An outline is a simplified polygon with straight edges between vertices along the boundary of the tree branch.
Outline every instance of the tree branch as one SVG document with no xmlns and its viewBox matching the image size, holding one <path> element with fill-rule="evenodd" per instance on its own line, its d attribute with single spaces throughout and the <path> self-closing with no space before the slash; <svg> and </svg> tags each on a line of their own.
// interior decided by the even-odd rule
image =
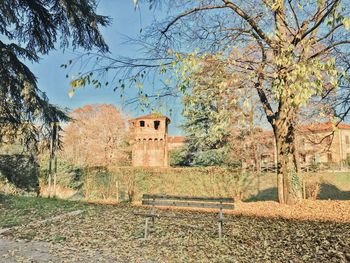
<svg viewBox="0 0 350 263">
<path fill-rule="evenodd" d="M 270 46 L 272 46 L 272 42 L 258 25 L 253 18 L 253 17 L 250 16 L 244 11 L 236 5 L 230 1 L 228 0 L 222 0 L 225 4 L 226 6 L 230 8 L 247 22 L 251 26 L 258 36 L 262 39 Z"/>
<path fill-rule="evenodd" d="M 208 6 L 198 7 L 187 11 L 181 14 L 176 17 L 167 25 L 165 29 L 160 32 L 163 34 L 165 34 L 170 28 L 173 24 L 174 24 L 180 19 L 193 13 L 200 11 L 215 9 L 219 9 L 228 8 L 225 6 L 219 6 L 212 5 Z"/>
<path fill-rule="evenodd" d="M 333 4 L 332 5 L 324 14 L 324 15 L 319 18 L 316 22 L 310 29 L 305 31 L 300 37 L 301 38 L 298 38 L 299 34 L 298 33 L 292 42 L 295 46 L 296 45 L 301 41 L 308 35 L 318 28 L 324 21 L 331 12 L 335 9 L 337 5 L 340 1 L 341 0 L 334 0 Z M 314 15 L 317 16 L 317 14 Z"/>
<path fill-rule="evenodd" d="M 346 40 L 342 41 L 336 42 L 323 49 L 309 57 L 308 60 L 310 60 L 333 48 L 340 45 L 346 44 L 350 44 L 350 40 Z"/>
</svg>

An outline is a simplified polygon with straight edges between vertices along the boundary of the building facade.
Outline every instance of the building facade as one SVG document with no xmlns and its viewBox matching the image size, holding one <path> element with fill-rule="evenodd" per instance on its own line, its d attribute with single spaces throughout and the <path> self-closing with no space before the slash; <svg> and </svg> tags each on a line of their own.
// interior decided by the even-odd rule
<svg viewBox="0 0 350 263">
<path fill-rule="evenodd" d="M 168 146 L 167 142 L 168 138 L 168 127 L 170 120 L 168 117 L 155 114 L 150 114 L 129 120 L 130 131 L 131 131 L 133 140 L 132 141 L 132 166 L 137 167 L 169 167 L 168 154 Z"/>
<path fill-rule="evenodd" d="M 340 123 L 336 128 L 333 123 L 328 122 L 326 123 L 317 123 L 298 127 L 296 131 L 296 135 L 297 149 L 299 153 L 299 162 L 302 168 L 307 167 L 313 164 L 325 164 L 329 165 L 342 166 L 346 160 L 350 160 L 350 124 Z M 270 150 L 265 152 L 261 155 L 261 167 L 268 167 L 275 166 L 277 161 L 277 156 L 275 147 L 270 147 Z M 269 144 L 274 145 L 274 141 L 273 132 L 265 132 L 265 136 L 270 138 Z"/>
</svg>

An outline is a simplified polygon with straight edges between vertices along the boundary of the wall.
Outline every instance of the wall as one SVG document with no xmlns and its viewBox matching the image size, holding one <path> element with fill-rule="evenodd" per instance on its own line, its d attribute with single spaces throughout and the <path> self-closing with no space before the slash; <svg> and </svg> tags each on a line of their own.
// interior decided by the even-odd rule
<svg viewBox="0 0 350 263">
<path fill-rule="evenodd" d="M 131 121 L 132 127 L 133 137 L 134 139 L 132 143 L 133 144 L 132 151 L 132 166 L 137 167 L 167 167 L 168 165 L 167 133 L 167 118 L 139 118 Z M 155 122 L 160 123 L 157 127 Z"/>
</svg>

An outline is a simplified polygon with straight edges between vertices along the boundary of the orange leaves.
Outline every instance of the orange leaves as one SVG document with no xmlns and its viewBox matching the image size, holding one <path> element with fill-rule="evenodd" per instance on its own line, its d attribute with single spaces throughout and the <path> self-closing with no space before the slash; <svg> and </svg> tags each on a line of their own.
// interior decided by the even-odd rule
<svg viewBox="0 0 350 263">
<path fill-rule="evenodd" d="M 128 158 L 125 151 L 126 131 L 127 130 L 124 117 L 120 111 L 113 105 L 101 104 L 96 105 L 86 105 L 73 111 L 71 114 L 73 121 L 68 124 L 64 129 L 63 150 L 61 156 L 76 165 L 86 166 L 103 165 L 118 164 L 126 162 Z"/>
</svg>

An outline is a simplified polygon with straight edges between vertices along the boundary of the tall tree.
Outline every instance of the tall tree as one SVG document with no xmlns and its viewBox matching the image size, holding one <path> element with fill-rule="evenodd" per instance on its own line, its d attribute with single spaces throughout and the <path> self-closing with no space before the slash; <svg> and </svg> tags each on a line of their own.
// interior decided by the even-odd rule
<svg viewBox="0 0 350 263">
<path fill-rule="evenodd" d="M 5 0 L 0 3 L 0 98 L 0 143 L 18 136 L 26 143 L 33 145 L 38 140 L 38 136 L 42 131 L 50 132 L 50 123 L 67 120 L 66 112 L 49 103 L 47 96 L 37 87 L 37 79 L 25 63 L 39 62 L 39 56 L 48 54 L 50 50 L 55 49 L 55 44 L 59 43 L 61 48 L 66 48 L 70 46 L 74 48 L 80 47 L 89 50 L 95 47 L 104 52 L 109 50 L 101 35 L 99 27 L 108 25 L 110 19 L 95 13 L 96 1 L 92 0 L 51 0 L 47 1 L 31 0 Z"/>
<path fill-rule="evenodd" d="M 231 75 L 227 73 L 225 66 L 218 56 L 213 56 L 207 55 L 200 63 L 196 70 L 191 75 L 189 86 L 183 99 L 184 103 L 183 115 L 185 118 L 185 122 L 182 126 L 187 136 L 186 143 L 186 157 L 191 165 L 202 165 L 206 166 L 223 165 L 228 164 L 228 158 L 230 150 L 229 138 L 230 134 L 231 124 L 237 113 L 237 104 L 233 97 L 232 86 L 230 86 Z"/>
<path fill-rule="evenodd" d="M 144 31 L 146 35 L 139 41 L 148 50 L 146 59 L 104 58 L 110 63 L 109 68 L 116 69 L 116 73 L 127 72 L 127 78 L 121 78 L 133 85 L 147 76 L 147 72 L 159 72 L 167 77 L 166 68 L 179 72 L 182 83 L 186 83 L 197 57 L 207 53 L 220 52 L 227 57 L 227 65 L 231 72 L 238 72 L 254 83 L 254 88 L 262 106 L 266 117 L 274 132 L 278 157 L 278 198 L 281 203 L 294 203 L 300 196 L 300 190 L 294 157 L 295 148 L 294 143 L 295 129 L 300 109 L 312 100 L 322 99 L 339 85 L 344 92 L 338 92 L 344 97 L 349 82 L 349 65 L 348 60 L 350 40 L 350 20 L 348 16 L 350 11 L 350 2 L 346 0 L 299 1 L 295 0 L 205 0 L 203 1 L 182 0 L 178 1 L 162 1 L 162 6 L 169 7 L 167 17 Z M 84 73 L 77 78 L 85 78 Z M 161 1 L 150 1 L 156 3 Z"/>
<path fill-rule="evenodd" d="M 88 105 L 74 110 L 70 115 L 72 119 L 64 129 L 63 136 L 63 148 L 60 154 L 62 158 L 76 165 L 85 166 L 93 166 L 124 165 L 128 163 L 129 157 L 127 150 L 127 130 L 125 118 L 115 106 L 104 104 L 98 104 L 96 105 Z"/>
</svg>

